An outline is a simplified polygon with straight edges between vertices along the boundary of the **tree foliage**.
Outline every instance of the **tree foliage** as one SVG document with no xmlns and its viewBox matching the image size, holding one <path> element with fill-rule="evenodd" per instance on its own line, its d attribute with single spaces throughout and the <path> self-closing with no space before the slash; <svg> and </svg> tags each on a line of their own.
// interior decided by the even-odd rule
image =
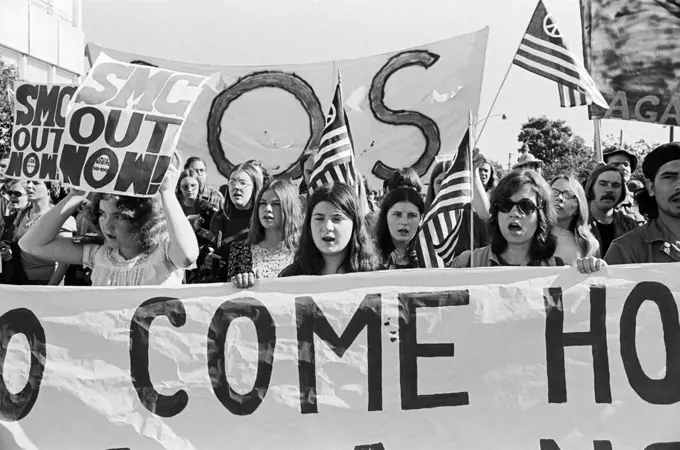
<svg viewBox="0 0 680 450">
<path fill-rule="evenodd" d="M 543 175 L 548 181 L 558 175 L 571 175 L 583 181 L 597 164 L 593 157 L 593 151 L 580 136 L 574 135 L 572 130 L 564 120 L 553 120 L 544 116 L 531 118 L 523 124 L 517 140 L 522 144 L 521 152 L 528 152 L 544 162 Z"/>
<path fill-rule="evenodd" d="M 9 89 L 13 89 L 15 81 L 19 78 L 15 66 L 4 64 L 0 59 L 0 155 L 10 151 L 10 142 L 13 119 L 12 110 L 8 96 Z"/>
</svg>

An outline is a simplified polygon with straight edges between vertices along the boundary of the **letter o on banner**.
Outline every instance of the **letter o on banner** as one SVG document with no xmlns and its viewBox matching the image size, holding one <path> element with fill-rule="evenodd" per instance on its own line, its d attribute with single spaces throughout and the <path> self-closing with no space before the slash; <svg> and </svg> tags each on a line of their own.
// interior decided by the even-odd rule
<svg viewBox="0 0 680 450">
<path fill-rule="evenodd" d="M 217 398 L 233 415 L 250 415 L 258 408 L 265 396 L 270 383 L 276 338 L 275 326 L 272 316 L 264 305 L 254 298 L 242 298 L 232 301 L 226 301 L 217 310 L 211 321 L 208 335 L 207 354 L 208 368 L 213 390 Z M 257 371 L 253 389 L 246 394 L 241 394 L 233 390 L 229 384 L 226 375 L 225 341 L 229 327 L 234 320 L 242 317 L 250 319 L 255 325 L 257 335 L 259 352 Z"/>
<path fill-rule="evenodd" d="M 221 121 L 231 103 L 247 92 L 260 88 L 269 87 L 278 88 L 290 93 L 299 101 L 308 114 L 309 118 L 310 137 L 305 145 L 305 150 L 309 148 L 310 144 L 320 142 L 325 124 L 325 117 L 318 99 L 312 87 L 303 79 L 297 75 L 278 71 L 255 72 L 240 79 L 240 80 L 217 95 L 213 101 L 207 122 L 208 146 L 213 160 L 221 174 L 228 177 L 231 170 L 235 165 L 225 156 L 223 147 L 220 140 L 222 129 Z M 284 178 L 299 178 L 302 174 L 297 161 L 277 176 Z"/>
<path fill-rule="evenodd" d="M 19 308 L 7 312 L 0 317 L 0 419 L 7 421 L 18 421 L 27 416 L 37 400 L 43 375 L 46 358 L 46 339 L 44 330 L 35 314 L 26 308 Z M 4 371 L 8 345 L 12 337 L 17 334 L 24 334 L 29 342 L 31 357 L 28 381 L 22 390 L 16 394 L 10 393 L 4 380 Z"/>
</svg>

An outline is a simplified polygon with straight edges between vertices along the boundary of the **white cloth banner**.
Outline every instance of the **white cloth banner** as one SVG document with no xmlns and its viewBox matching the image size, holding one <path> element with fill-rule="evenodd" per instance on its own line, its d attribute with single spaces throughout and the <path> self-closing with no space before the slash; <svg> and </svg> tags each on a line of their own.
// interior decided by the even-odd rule
<svg viewBox="0 0 680 450">
<path fill-rule="evenodd" d="M 680 443 L 677 419 L 680 409 L 680 327 L 677 307 L 680 290 L 677 264 L 613 267 L 593 277 L 584 277 L 572 268 L 526 268 L 392 271 L 358 275 L 295 278 L 260 282 L 254 290 L 238 291 L 227 285 L 190 286 L 173 289 L 147 288 L 94 288 L 0 287 L 0 362 L 0 449 L 33 449 L 310 449 L 616 449 L 676 449 Z"/>
<path fill-rule="evenodd" d="M 185 63 L 132 54 L 88 44 L 88 53 L 93 62 L 102 51 L 120 61 L 145 61 L 166 69 L 205 75 L 221 73 L 223 84 L 212 89 L 206 89 L 194 106 L 184 125 L 178 147 L 184 158 L 199 156 L 207 161 L 211 184 L 223 183 L 234 165 L 253 159 L 259 160 L 275 175 L 294 178 L 302 176 L 297 161 L 305 149 L 318 147 L 337 80 L 338 70 L 342 76 L 343 94 L 359 170 L 375 188 L 380 188 L 393 169 L 411 166 L 423 177 L 429 172 L 437 155 L 455 150 L 468 127 L 469 112 L 477 116 L 480 99 L 488 33 L 486 28 L 477 32 L 401 51 L 355 59 L 304 64 L 257 66 L 223 66 Z"/>
</svg>

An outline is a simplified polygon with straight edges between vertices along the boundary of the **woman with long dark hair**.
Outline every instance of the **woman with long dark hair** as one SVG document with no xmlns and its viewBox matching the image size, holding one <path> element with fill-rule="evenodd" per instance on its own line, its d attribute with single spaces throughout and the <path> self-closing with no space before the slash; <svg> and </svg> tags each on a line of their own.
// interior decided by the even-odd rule
<svg viewBox="0 0 680 450">
<path fill-rule="evenodd" d="M 315 189 L 309 201 L 306 215 L 302 230 L 299 247 L 292 264 L 281 272 L 282 277 L 302 275 L 320 275 L 374 271 L 379 268 L 374 246 L 369 236 L 357 196 L 354 189 L 342 183 L 335 183 L 331 186 L 323 186 Z"/>
<path fill-rule="evenodd" d="M 383 269 L 418 268 L 418 260 L 414 244 L 417 231 L 425 212 L 424 202 L 421 195 L 413 189 L 403 187 L 391 190 L 383 201 L 376 227 L 376 244 Z"/>
</svg>

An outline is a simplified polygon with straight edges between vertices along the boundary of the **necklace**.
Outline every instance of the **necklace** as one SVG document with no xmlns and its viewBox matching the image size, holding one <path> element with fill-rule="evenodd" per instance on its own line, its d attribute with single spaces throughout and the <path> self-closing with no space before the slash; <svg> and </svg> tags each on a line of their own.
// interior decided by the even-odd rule
<svg viewBox="0 0 680 450">
<path fill-rule="evenodd" d="M 25 225 L 25 228 L 29 228 L 33 226 L 45 213 L 43 212 L 39 214 L 35 218 L 31 218 L 31 210 L 27 215 L 27 221 Z"/>
</svg>

